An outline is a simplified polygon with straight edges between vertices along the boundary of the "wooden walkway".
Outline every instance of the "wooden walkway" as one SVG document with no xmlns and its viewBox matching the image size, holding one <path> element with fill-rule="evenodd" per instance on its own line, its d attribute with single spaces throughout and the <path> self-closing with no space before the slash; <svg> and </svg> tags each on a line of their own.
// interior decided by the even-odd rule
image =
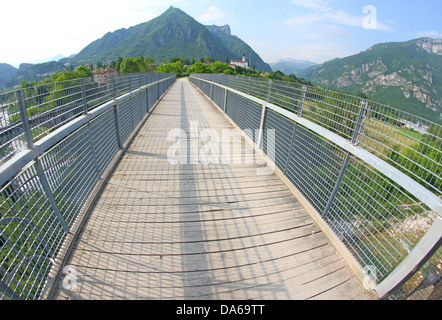
<svg viewBox="0 0 442 320">
<path fill-rule="evenodd" d="M 172 129 L 181 129 L 188 134 L 192 121 L 198 121 L 199 131 L 210 128 L 221 134 L 222 129 L 234 129 L 229 120 L 185 78 L 176 82 L 146 122 L 119 164 L 100 197 L 93 212 L 84 227 L 68 260 L 68 264 L 76 268 L 77 284 L 71 291 L 61 287 L 56 293 L 55 299 L 366 299 L 370 298 L 327 239 L 288 189 L 276 175 L 262 176 L 256 174 L 257 164 L 209 164 L 170 164 L 166 153 L 176 140 L 168 141 L 167 136 Z M 183 142 L 190 143 L 190 137 Z"/>
</svg>

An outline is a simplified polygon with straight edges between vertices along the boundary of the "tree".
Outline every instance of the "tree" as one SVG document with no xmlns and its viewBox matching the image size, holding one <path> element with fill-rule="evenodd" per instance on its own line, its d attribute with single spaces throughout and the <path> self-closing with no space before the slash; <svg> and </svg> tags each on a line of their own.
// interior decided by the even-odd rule
<svg viewBox="0 0 442 320">
<path fill-rule="evenodd" d="M 156 71 L 158 66 L 155 60 L 149 57 L 145 58 L 145 63 L 147 68 L 146 72 L 152 73 Z"/>
<path fill-rule="evenodd" d="M 139 72 L 139 68 L 137 64 L 133 58 L 125 58 L 121 64 L 120 69 L 120 73 L 123 74 L 131 73 L 135 73 Z"/>
<path fill-rule="evenodd" d="M 211 71 L 209 67 L 201 62 L 197 62 L 193 65 L 196 74 L 197 73 L 211 73 Z"/>
<path fill-rule="evenodd" d="M 183 70 L 184 70 L 182 62 L 181 63 L 181 60 L 175 62 L 161 65 L 158 67 L 157 71 L 163 73 L 173 73 L 177 75 L 178 76 L 182 76 Z"/>
<path fill-rule="evenodd" d="M 115 67 L 115 70 L 118 72 L 120 72 L 121 64 L 123 61 L 124 60 L 120 57 L 118 57 Z"/>
<path fill-rule="evenodd" d="M 136 58 L 135 57 L 134 62 L 137 64 L 139 72 L 147 72 L 147 66 L 145 62 L 145 60 L 143 56 L 140 56 Z"/>
<path fill-rule="evenodd" d="M 223 63 L 223 62 L 218 61 L 211 64 L 210 67 L 213 73 L 224 73 L 225 70 L 231 69 L 233 70 L 227 63 Z"/>
</svg>

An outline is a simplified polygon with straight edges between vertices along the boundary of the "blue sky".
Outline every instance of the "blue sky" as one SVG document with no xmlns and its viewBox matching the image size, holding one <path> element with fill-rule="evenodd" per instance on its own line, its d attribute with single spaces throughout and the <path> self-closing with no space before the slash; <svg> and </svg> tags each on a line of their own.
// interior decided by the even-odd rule
<svg viewBox="0 0 442 320">
<path fill-rule="evenodd" d="M 275 0 L 271 1 L 205 0 L 77 0 L 66 5 L 64 1 L 54 0 L 23 0 L 21 1 L 3 1 L 0 5 L 1 16 L 0 23 L 2 46 L 0 53 L 0 62 L 16 65 L 22 62 L 32 62 L 38 59 L 51 58 L 58 54 L 70 55 L 78 52 L 92 41 L 103 36 L 106 32 L 129 27 L 152 19 L 161 14 L 171 6 L 178 7 L 203 24 L 230 25 L 232 33 L 245 41 L 268 63 L 287 57 L 312 61 L 320 63 L 338 57 L 343 57 L 358 53 L 377 43 L 408 40 L 425 36 L 442 39 L 442 1 L 438 0 L 381 0 Z"/>
</svg>

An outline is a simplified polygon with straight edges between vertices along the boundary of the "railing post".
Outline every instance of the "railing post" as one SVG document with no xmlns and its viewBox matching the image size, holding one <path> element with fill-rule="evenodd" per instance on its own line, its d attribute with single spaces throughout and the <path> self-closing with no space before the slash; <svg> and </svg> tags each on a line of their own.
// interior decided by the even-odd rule
<svg viewBox="0 0 442 320">
<path fill-rule="evenodd" d="M 56 202 L 51 190 L 43 168 L 41 162 L 39 158 L 35 158 L 35 165 L 38 177 L 42 186 L 43 190 L 49 201 L 51 207 L 55 214 L 55 215 L 59 222 L 65 232 L 65 233 L 69 233 L 69 228 L 66 223 L 64 218 L 61 213 Z"/>
<path fill-rule="evenodd" d="M 25 104 L 25 97 L 22 89 L 17 91 L 18 97 L 17 97 L 19 109 L 23 126 L 24 134 L 26 140 L 27 148 L 29 149 L 33 149 L 34 147 L 33 139 L 32 134 L 27 115 Z"/>
<path fill-rule="evenodd" d="M 302 115 L 303 110 L 306 96 L 307 87 L 305 84 L 302 88 L 302 95 L 300 104 L 298 112 L 298 116 L 301 117 Z"/>
<path fill-rule="evenodd" d="M 83 113 L 86 114 L 87 114 L 88 109 L 87 104 L 86 93 L 85 82 L 85 78 L 81 79 L 81 87 L 82 95 L 83 109 Z"/>
<path fill-rule="evenodd" d="M 349 163 L 350 158 L 350 154 L 348 152 L 341 167 L 339 175 L 329 199 L 324 210 L 322 214 L 323 219 L 325 219 L 328 214 L 331 207 L 338 191 L 343 178 Z"/>
<path fill-rule="evenodd" d="M 269 102 L 270 100 L 271 91 L 272 85 L 272 79 L 269 79 L 269 83 L 267 97 L 266 101 Z"/>
<path fill-rule="evenodd" d="M 291 156 L 293 152 L 295 138 L 298 124 L 296 123 L 298 122 L 294 122 L 293 132 L 292 135 L 291 139 L 289 152 L 287 157 L 287 161 L 284 170 L 284 175 L 286 174 L 290 160 Z M 304 85 L 302 89 L 302 96 L 300 104 L 298 111 L 298 116 L 301 117 L 302 115 L 305 99 L 306 96 L 307 86 Z"/>
<path fill-rule="evenodd" d="M 262 110 L 260 124 L 258 137 L 256 143 L 259 149 L 263 149 L 262 142 L 264 133 L 263 132 L 265 124 L 266 115 L 267 113 L 267 109 L 266 105 L 262 105 Z"/>
<path fill-rule="evenodd" d="M 149 90 L 147 86 L 146 88 L 146 108 L 148 114 L 149 112 Z"/>
<path fill-rule="evenodd" d="M 226 113 L 227 101 L 227 97 L 228 91 L 229 90 L 225 89 L 225 93 L 224 102 L 223 109 L 224 113 Z"/>
<path fill-rule="evenodd" d="M 355 129 L 352 139 L 352 144 L 357 145 L 357 140 L 361 130 L 364 118 L 365 118 L 366 113 L 368 104 L 366 100 L 364 98 L 361 102 L 360 111 L 357 123 Z"/>
<path fill-rule="evenodd" d="M 119 107 L 117 102 L 114 107 L 114 116 L 116 132 L 118 145 L 120 149 L 123 149 L 123 144 L 121 134 L 120 122 L 119 119 L 120 119 L 119 114 Z"/>
<path fill-rule="evenodd" d="M 115 79 L 116 75 L 114 74 L 112 74 L 112 91 L 113 99 L 117 98 L 116 97 L 116 81 Z"/>
</svg>

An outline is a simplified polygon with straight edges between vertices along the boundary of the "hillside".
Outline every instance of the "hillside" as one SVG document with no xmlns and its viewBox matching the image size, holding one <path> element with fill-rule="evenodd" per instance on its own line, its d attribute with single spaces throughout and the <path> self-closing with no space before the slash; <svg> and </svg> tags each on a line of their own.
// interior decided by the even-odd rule
<svg viewBox="0 0 442 320">
<path fill-rule="evenodd" d="M 403 42 L 397 42 L 377 44 L 367 50 L 355 55 L 344 58 L 331 60 L 318 66 L 308 68 L 300 74 L 314 84 L 358 94 L 362 93 L 373 99 L 436 122 L 442 122 L 442 39 L 421 38 Z"/>
<path fill-rule="evenodd" d="M 301 74 L 301 72 L 310 67 L 318 65 L 317 64 L 317 63 L 309 61 L 303 60 L 298 60 L 289 58 L 285 58 L 272 63 L 269 63 L 270 67 L 275 71 L 279 70 L 288 75 L 293 74 L 297 75 L 297 76 Z"/>
<path fill-rule="evenodd" d="M 248 45 L 238 38 L 230 34 L 230 27 L 228 33 L 218 34 L 217 27 L 208 29 L 178 8 L 171 7 L 159 17 L 126 29 L 121 29 L 108 33 L 101 38 L 91 43 L 78 53 L 72 61 L 77 64 L 101 61 L 115 60 L 119 57 L 135 57 L 139 56 L 150 57 L 157 61 L 165 61 L 175 57 L 187 57 L 191 59 L 198 59 L 209 56 L 221 61 L 226 61 L 227 58 L 234 59 L 239 59 L 244 51 L 253 53 L 255 59 L 252 63 L 259 69 L 266 71 L 271 70 Z"/>
<path fill-rule="evenodd" d="M 245 51 L 245 53 L 250 65 L 253 68 L 255 65 L 255 69 L 267 72 L 273 71 L 269 64 L 265 63 L 259 55 L 246 43 L 242 40 L 236 36 L 231 34 L 231 30 L 228 25 L 222 26 L 218 26 L 212 25 L 210 26 L 205 26 L 211 33 L 220 39 L 223 44 L 231 53 L 228 59 L 240 59 Z M 219 60 L 223 61 L 222 59 Z"/>
<path fill-rule="evenodd" d="M 0 63 L 0 90 L 5 88 L 5 83 L 18 72 L 18 69 L 17 69 L 10 65 L 5 63 Z"/>
</svg>

